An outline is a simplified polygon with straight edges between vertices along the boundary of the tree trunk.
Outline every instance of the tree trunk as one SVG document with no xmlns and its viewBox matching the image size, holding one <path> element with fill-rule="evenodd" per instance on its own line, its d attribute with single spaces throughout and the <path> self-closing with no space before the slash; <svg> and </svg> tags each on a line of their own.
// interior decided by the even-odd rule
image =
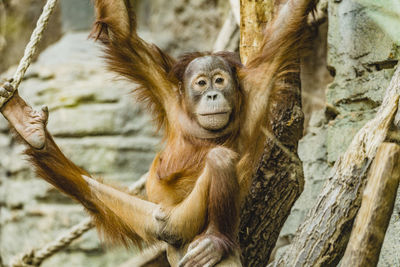
<svg viewBox="0 0 400 267">
<path fill-rule="evenodd" d="M 380 147 L 373 163 L 367 180 L 367 184 L 363 194 L 361 207 L 357 215 L 348 245 L 344 256 L 340 266 L 364 267 L 376 266 L 378 262 L 382 244 L 384 240 L 385 235 L 393 210 L 400 178 L 400 146 L 392 143 L 383 143 Z"/>
<path fill-rule="evenodd" d="M 239 242 L 241 246 L 244 266 L 266 266 L 282 227 L 287 218 L 294 203 L 302 192 L 304 181 L 302 164 L 297 155 L 297 146 L 303 132 L 303 114 L 301 110 L 300 73 L 296 73 L 290 81 L 291 89 L 285 91 L 285 97 L 278 97 L 274 99 L 285 99 L 285 102 L 275 103 L 270 103 L 270 107 L 275 109 L 269 114 L 275 114 L 275 118 L 269 118 L 272 126 L 272 134 L 267 138 L 263 155 L 253 179 L 252 186 L 243 206 L 240 222 Z M 243 63 L 254 53 L 258 52 L 263 38 L 263 29 L 271 18 L 274 9 L 273 0 L 252 1 L 248 0 L 241 0 L 241 33 L 240 52 Z"/>
<path fill-rule="evenodd" d="M 262 42 L 263 38 L 263 30 L 266 24 L 271 20 L 273 11 L 273 0 L 262 0 L 258 1 L 246 0 L 240 0 L 240 53 L 241 59 L 243 64 L 245 64 L 250 56 L 257 52 Z"/>
</svg>

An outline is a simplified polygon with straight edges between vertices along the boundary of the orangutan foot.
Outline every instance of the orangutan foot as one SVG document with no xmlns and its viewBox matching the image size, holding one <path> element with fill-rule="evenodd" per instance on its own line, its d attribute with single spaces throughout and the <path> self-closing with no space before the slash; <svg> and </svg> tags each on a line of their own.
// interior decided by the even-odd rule
<svg viewBox="0 0 400 267">
<path fill-rule="evenodd" d="M 34 110 L 19 96 L 18 92 L 15 92 L 11 99 L 0 109 L 1 112 L 9 122 L 10 124 L 25 141 L 31 146 L 36 149 L 40 149 L 44 148 L 46 135 L 45 130 L 48 118 L 48 108 L 45 106 L 43 106 L 40 112 Z M 9 83 L 7 83 L 0 88 L 0 95 L 7 97 L 6 93 L 7 95 L 14 90 Z"/>
</svg>

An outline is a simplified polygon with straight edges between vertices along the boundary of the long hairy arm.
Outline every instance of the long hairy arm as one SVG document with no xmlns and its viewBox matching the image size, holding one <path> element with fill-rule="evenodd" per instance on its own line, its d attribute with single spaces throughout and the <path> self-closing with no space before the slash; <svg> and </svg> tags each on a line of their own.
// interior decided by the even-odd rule
<svg viewBox="0 0 400 267">
<path fill-rule="evenodd" d="M 152 210 L 157 207 L 153 204 L 130 195 L 122 189 L 118 189 L 91 178 L 89 173 L 77 166 L 67 158 L 65 156 L 58 147 L 49 133 L 45 129 L 45 147 L 39 150 L 27 145 L 25 153 L 34 167 L 35 171 L 38 176 L 81 203 L 92 217 L 95 224 L 100 233 L 109 241 L 127 246 L 140 246 L 145 242 L 154 242 L 154 220 L 152 217 Z"/>
<path fill-rule="evenodd" d="M 16 92 L 13 96 L 0 110 L 15 131 L 17 140 L 28 147 L 25 151 L 38 176 L 53 185 L 61 191 L 80 202 L 92 216 L 99 231 L 109 240 L 126 245 L 134 245 L 139 246 L 144 242 L 149 243 L 154 242 L 159 231 L 157 223 L 153 215 L 154 211 L 158 209 L 157 205 L 128 194 L 125 190 L 113 187 L 91 178 L 89 173 L 80 168 L 68 159 L 61 151 L 46 128 L 48 117 L 47 108 L 43 108 L 40 112 L 34 110 Z"/>
<path fill-rule="evenodd" d="M 295 82 L 299 82 L 298 77 L 300 57 L 306 38 L 306 17 L 313 8 L 315 4 L 316 0 L 288 0 L 280 5 L 279 10 L 272 21 L 266 27 L 262 44 L 258 53 L 254 54 L 248 61 L 245 67 L 240 70 L 238 75 L 246 95 L 246 118 L 250 118 L 244 128 L 248 130 L 250 136 L 259 125 L 265 125 L 267 117 L 272 114 L 266 114 L 273 109 L 272 105 L 278 105 L 280 97 L 285 97 L 285 90 Z"/>
<path fill-rule="evenodd" d="M 129 0 L 95 0 L 96 20 L 92 30 L 91 37 L 102 42 L 105 47 L 105 56 L 109 69 L 125 77 L 139 85 L 135 90 L 138 100 L 147 104 L 160 127 L 165 125 L 168 110 L 164 107 L 176 99 L 176 85 L 168 79 L 168 74 L 173 65 L 176 61 L 156 46 L 145 42 L 137 35 L 135 15 Z"/>
<path fill-rule="evenodd" d="M 237 72 L 245 95 L 240 143 L 239 147 L 242 151 L 243 156 L 238 165 L 238 169 L 245 169 L 248 165 L 247 171 L 240 172 L 239 179 L 241 187 L 241 195 L 245 196 L 250 185 L 253 170 L 256 169 L 264 148 L 266 135 L 273 139 L 274 132 L 287 130 L 281 127 L 277 129 L 276 119 L 286 121 L 288 126 L 294 122 L 285 116 L 292 113 L 286 111 L 298 105 L 295 95 L 300 94 L 299 87 L 299 71 L 300 55 L 307 37 L 306 30 L 306 17 L 315 5 L 316 0 L 288 0 L 282 4 L 272 20 L 267 24 L 259 51 L 249 58 L 246 66 Z"/>
</svg>

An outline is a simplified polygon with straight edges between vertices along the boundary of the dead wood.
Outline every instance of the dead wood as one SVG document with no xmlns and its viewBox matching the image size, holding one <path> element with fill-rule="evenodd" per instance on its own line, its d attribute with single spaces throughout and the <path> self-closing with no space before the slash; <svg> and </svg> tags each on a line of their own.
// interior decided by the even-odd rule
<svg viewBox="0 0 400 267">
<path fill-rule="evenodd" d="M 376 266 L 378 262 L 382 244 L 384 240 L 385 235 L 393 210 L 400 178 L 400 146 L 393 143 L 383 143 L 379 148 L 368 175 L 366 188 L 363 193 L 361 206 L 354 223 L 349 242 L 340 266 L 364 267 Z"/>
</svg>

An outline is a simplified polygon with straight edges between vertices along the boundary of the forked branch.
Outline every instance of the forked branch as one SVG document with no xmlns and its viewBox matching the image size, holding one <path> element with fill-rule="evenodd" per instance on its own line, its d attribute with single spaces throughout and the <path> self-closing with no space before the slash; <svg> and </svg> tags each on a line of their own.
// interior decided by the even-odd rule
<svg viewBox="0 0 400 267">
<path fill-rule="evenodd" d="M 400 90 L 400 68 L 397 69 L 386 92 L 383 101 L 374 119 L 368 122 L 356 135 L 345 153 L 336 163 L 333 169 L 332 176 L 328 177 L 327 181 L 315 204 L 298 230 L 292 243 L 284 255 L 274 263 L 274 266 L 335 266 L 342 257 L 349 239 L 351 226 L 360 207 L 363 190 L 365 186 L 368 169 L 376 155 L 378 147 L 384 142 L 397 109 Z"/>
</svg>

